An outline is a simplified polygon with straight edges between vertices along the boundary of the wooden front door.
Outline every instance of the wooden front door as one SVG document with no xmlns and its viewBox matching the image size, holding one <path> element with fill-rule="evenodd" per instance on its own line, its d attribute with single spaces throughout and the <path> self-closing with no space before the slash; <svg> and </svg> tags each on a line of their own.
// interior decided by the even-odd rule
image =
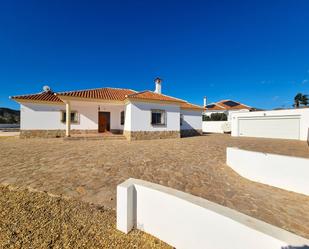
<svg viewBox="0 0 309 249">
<path fill-rule="evenodd" d="M 100 133 L 108 131 L 110 131 L 110 112 L 99 112 L 98 115 L 98 130 Z"/>
</svg>

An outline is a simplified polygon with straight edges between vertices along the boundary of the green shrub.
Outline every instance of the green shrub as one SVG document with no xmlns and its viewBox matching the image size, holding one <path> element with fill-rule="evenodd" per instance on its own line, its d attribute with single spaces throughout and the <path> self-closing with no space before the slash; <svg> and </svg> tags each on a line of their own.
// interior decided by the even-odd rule
<svg viewBox="0 0 309 249">
<path fill-rule="evenodd" d="M 227 121 L 227 115 L 224 113 L 213 113 L 209 116 L 207 115 L 203 115 L 203 121 Z"/>
</svg>

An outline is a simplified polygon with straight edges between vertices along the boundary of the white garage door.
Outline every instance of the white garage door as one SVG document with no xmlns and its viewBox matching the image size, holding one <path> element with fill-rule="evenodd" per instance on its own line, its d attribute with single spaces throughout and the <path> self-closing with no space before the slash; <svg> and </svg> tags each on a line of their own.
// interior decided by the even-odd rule
<svg viewBox="0 0 309 249">
<path fill-rule="evenodd" d="M 299 139 L 300 133 L 300 116 L 291 116 L 289 117 L 259 117 L 243 118 L 239 118 L 239 136 L 256 137 L 274 138 L 293 139 Z"/>
</svg>

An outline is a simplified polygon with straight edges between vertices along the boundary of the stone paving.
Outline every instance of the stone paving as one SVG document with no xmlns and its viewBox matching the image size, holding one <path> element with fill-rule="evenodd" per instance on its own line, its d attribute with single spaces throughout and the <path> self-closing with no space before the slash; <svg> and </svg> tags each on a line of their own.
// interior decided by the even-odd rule
<svg viewBox="0 0 309 249">
<path fill-rule="evenodd" d="M 233 138 L 228 135 L 208 135 L 204 136 L 187 138 L 127 142 L 129 141 L 65 141 L 61 139 L 34 139 L 0 138 L 0 183 L 7 183 L 69 196 L 86 201 L 104 205 L 110 207 L 115 207 L 116 191 L 116 185 L 130 177 L 142 179 L 168 186 L 197 195 L 231 208 L 303 236 L 309 238 L 309 197 L 261 184 L 252 182 L 241 177 L 225 165 L 225 152 L 227 145 L 257 151 L 305 157 L 309 158 L 309 148 L 306 142 L 283 140 L 248 138 Z"/>
</svg>

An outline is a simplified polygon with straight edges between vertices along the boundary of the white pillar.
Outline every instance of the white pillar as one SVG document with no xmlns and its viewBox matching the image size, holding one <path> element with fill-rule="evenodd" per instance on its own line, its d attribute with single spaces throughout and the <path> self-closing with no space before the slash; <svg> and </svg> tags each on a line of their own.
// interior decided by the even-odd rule
<svg viewBox="0 0 309 249">
<path fill-rule="evenodd" d="M 129 232 L 132 230 L 135 224 L 135 219 L 136 219 L 135 215 L 134 206 L 134 185 L 130 183 L 125 182 L 117 186 L 117 229 L 127 234 Z"/>
<path fill-rule="evenodd" d="M 70 137 L 71 123 L 71 105 L 69 101 L 67 102 L 66 103 L 66 137 Z"/>
</svg>

